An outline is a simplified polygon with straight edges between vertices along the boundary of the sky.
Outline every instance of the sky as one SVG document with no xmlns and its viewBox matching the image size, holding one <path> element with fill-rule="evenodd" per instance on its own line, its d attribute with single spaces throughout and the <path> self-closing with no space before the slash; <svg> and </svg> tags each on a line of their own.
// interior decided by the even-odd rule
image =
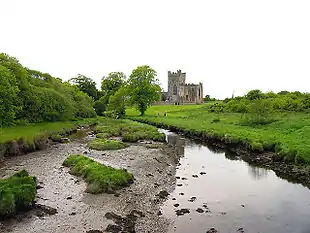
<svg viewBox="0 0 310 233">
<path fill-rule="evenodd" d="M 128 77 L 134 68 L 141 65 L 148 65 L 157 71 L 162 88 L 167 89 L 167 72 L 180 69 L 187 74 L 187 83 L 203 82 L 204 93 L 220 99 L 232 96 L 233 91 L 237 97 L 252 89 L 277 92 L 282 90 L 310 92 L 310 0 L 254 0 L 155 0 L 83 0 L 0 0 L 0 20 L 1 24 L 0 39 L 0 51 L 15 57 L 26 67 L 49 73 L 66 81 L 78 74 L 83 74 L 93 79 L 100 85 L 100 80 L 110 72 L 123 71 Z"/>
</svg>

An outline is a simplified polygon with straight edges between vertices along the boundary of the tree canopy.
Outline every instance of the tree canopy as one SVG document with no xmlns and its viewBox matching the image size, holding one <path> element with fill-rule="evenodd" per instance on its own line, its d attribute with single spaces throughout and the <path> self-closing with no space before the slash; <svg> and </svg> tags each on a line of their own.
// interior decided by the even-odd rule
<svg viewBox="0 0 310 233">
<path fill-rule="evenodd" d="M 23 122 L 33 122 L 50 121 L 67 120 L 79 117 L 94 117 L 95 113 L 93 109 L 93 101 L 91 97 L 79 90 L 79 88 L 67 82 L 62 82 L 61 79 L 53 77 L 49 74 L 38 71 L 32 70 L 22 66 L 17 59 L 1 52 L 0 55 L 0 126 L 7 126 Z"/>
<path fill-rule="evenodd" d="M 131 104 L 135 105 L 140 112 L 143 116 L 146 110 L 151 104 L 160 99 L 161 89 L 158 83 L 158 79 L 156 78 L 157 74 L 155 70 L 146 65 L 140 66 L 133 70 L 129 78 L 128 83 L 128 95 L 130 96 L 130 100 Z"/>
<path fill-rule="evenodd" d="M 87 94 L 95 100 L 97 100 L 98 96 L 98 91 L 96 87 L 96 82 L 92 80 L 92 79 L 85 76 L 81 74 L 78 74 L 77 76 L 69 80 L 71 82 L 75 84 L 79 89 L 80 90 Z"/>
</svg>

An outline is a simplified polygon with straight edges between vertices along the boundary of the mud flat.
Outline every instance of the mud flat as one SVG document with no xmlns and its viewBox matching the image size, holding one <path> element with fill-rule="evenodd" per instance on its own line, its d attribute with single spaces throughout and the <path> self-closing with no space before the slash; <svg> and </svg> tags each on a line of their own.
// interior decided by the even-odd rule
<svg viewBox="0 0 310 233">
<path fill-rule="evenodd" d="M 73 232 L 112 232 L 125 231 L 148 232 L 168 232 L 169 221 L 162 216 L 159 210 L 167 195 L 175 189 L 175 169 L 178 159 L 173 151 L 163 144 L 153 148 L 147 148 L 146 143 L 136 143 L 125 149 L 113 151 L 101 151 L 89 150 L 86 146 L 87 140 L 80 140 L 76 139 L 69 143 L 54 145 L 43 151 L 39 151 L 16 157 L 8 158 L 0 171 L 0 177 L 5 177 L 21 169 L 26 169 L 31 174 L 37 177 L 39 184 L 36 203 L 37 208 L 0 223 L 0 232 L 30 233 L 39 232 Z M 94 195 L 85 192 L 87 186 L 83 180 L 69 174 L 67 168 L 62 166 L 62 162 L 69 154 L 82 154 L 90 157 L 101 163 L 118 168 L 125 168 L 134 175 L 134 183 L 129 186 L 111 194 L 106 193 Z"/>
</svg>

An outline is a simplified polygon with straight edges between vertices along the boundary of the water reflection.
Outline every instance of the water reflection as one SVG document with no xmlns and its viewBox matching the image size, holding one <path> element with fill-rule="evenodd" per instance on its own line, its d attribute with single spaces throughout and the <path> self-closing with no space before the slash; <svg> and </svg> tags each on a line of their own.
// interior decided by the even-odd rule
<svg viewBox="0 0 310 233">
<path fill-rule="evenodd" d="M 266 169 L 257 167 L 253 167 L 249 166 L 248 168 L 248 172 L 251 176 L 252 177 L 256 180 L 266 179 L 268 175 L 269 171 Z"/>
</svg>

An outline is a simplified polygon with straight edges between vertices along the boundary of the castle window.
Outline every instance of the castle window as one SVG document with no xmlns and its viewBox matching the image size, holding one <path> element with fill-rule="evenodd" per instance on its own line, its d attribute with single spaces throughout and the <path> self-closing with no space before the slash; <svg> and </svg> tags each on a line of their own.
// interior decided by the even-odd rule
<svg viewBox="0 0 310 233">
<path fill-rule="evenodd" d="M 177 95 L 177 87 L 178 86 L 174 85 L 173 90 L 173 95 Z"/>
<path fill-rule="evenodd" d="M 201 92 L 199 87 L 199 98 L 201 98 Z"/>
</svg>

